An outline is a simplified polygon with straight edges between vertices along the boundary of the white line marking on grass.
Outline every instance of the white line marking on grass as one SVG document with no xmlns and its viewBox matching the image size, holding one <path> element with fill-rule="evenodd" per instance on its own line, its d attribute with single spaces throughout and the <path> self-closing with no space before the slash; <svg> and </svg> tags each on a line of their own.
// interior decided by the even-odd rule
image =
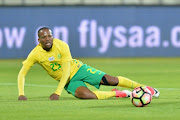
<svg viewBox="0 0 180 120">
<path fill-rule="evenodd" d="M 0 85 L 16 85 L 18 84 L 12 83 L 0 83 Z"/>
<path fill-rule="evenodd" d="M 41 85 L 29 84 L 25 84 L 25 86 L 29 86 L 38 87 L 56 87 L 58 86 L 46 85 Z M 0 83 L 0 85 L 6 85 L 4 86 L 13 85 L 14 86 L 18 84 L 14 83 Z"/>
<path fill-rule="evenodd" d="M 180 90 L 180 88 L 158 88 L 156 89 L 168 90 Z"/>
<path fill-rule="evenodd" d="M 57 87 L 58 85 L 57 86 L 47 85 L 41 85 L 29 84 L 25 84 L 25 86 L 29 86 L 40 87 Z"/>
<path fill-rule="evenodd" d="M 25 84 L 25 86 L 29 86 L 38 87 L 57 87 L 58 85 L 57 86 L 49 85 L 43 85 L 29 84 Z M 17 86 L 17 83 L 0 83 L 0 85 L 8 86 L 9 85 Z M 158 88 L 156 89 L 167 90 L 180 90 L 180 88 Z"/>
</svg>

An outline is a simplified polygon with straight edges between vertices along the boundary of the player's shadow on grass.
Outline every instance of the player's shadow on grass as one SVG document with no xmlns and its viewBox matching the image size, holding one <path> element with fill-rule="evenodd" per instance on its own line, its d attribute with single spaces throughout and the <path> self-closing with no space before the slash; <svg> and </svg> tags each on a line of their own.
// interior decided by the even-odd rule
<svg viewBox="0 0 180 120">
<path fill-rule="evenodd" d="M 166 102 L 153 102 L 149 104 L 153 104 L 151 105 L 154 106 L 158 105 L 159 106 L 170 105 L 174 104 L 177 105 L 177 101 L 170 102 L 168 101 Z"/>
<path fill-rule="evenodd" d="M 121 102 L 118 106 L 117 104 L 115 105 L 106 105 L 92 106 L 87 107 L 85 108 L 94 109 L 99 109 L 97 108 L 102 109 L 110 108 L 119 109 L 124 108 L 122 109 L 131 108 L 136 108 L 134 109 L 139 108 L 143 108 L 145 107 L 135 107 L 131 102 L 128 104 L 121 104 Z M 147 106 L 145 108 L 150 108 L 154 106 L 155 106 L 159 105 L 157 106 L 161 105 L 159 106 L 173 105 L 171 104 L 177 105 L 177 102 L 175 101 L 173 102 L 159 102 L 161 103 L 157 102 L 159 103 L 155 102 L 151 103 Z"/>
<path fill-rule="evenodd" d="M 105 108 L 110 109 L 111 108 L 115 109 L 124 108 L 122 109 L 127 108 L 135 107 L 130 104 L 129 105 L 125 104 L 127 105 L 108 105 L 94 106 L 87 107 L 85 108 L 94 109 L 99 109 L 97 108 L 102 109 L 107 109 Z"/>
<path fill-rule="evenodd" d="M 28 101 L 52 101 L 49 99 L 49 96 L 41 96 L 41 97 L 30 97 L 28 98 Z M 59 100 L 57 100 L 57 101 L 64 101 L 64 100 L 67 101 L 67 100 L 76 100 L 76 98 L 73 97 L 60 97 Z M 56 101 L 56 100 L 55 100 Z"/>
</svg>

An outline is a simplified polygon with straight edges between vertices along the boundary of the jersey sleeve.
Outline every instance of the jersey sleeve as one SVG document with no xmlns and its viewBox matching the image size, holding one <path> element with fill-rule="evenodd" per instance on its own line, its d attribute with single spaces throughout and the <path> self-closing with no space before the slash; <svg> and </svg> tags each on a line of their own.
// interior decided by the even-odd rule
<svg viewBox="0 0 180 120">
<path fill-rule="evenodd" d="M 25 77 L 30 68 L 28 67 L 23 66 L 20 71 L 18 75 L 18 86 L 19 96 L 22 95 L 24 95 L 24 89 Z"/>
<path fill-rule="evenodd" d="M 61 60 L 62 64 L 64 62 L 66 62 L 72 61 L 72 58 L 70 50 L 68 44 L 64 43 L 62 47 L 62 51 L 61 55 L 62 55 Z"/>
<path fill-rule="evenodd" d="M 71 66 L 70 61 L 72 61 L 72 58 L 70 50 L 68 44 L 62 41 L 61 42 L 59 47 L 61 48 L 61 62 L 62 70 L 62 74 L 59 85 L 58 86 L 56 92 L 55 90 L 55 94 L 60 95 L 61 95 L 62 91 L 64 88 L 64 87 L 66 84 L 70 75 Z"/>
<path fill-rule="evenodd" d="M 25 61 L 23 61 L 23 65 L 30 68 L 37 62 L 37 57 L 35 53 L 33 52 L 35 51 L 31 51 L 31 53 L 30 53 Z"/>
<path fill-rule="evenodd" d="M 36 59 L 36 55 L 35 57 L 34 51 L 30 51 L 32 52 L 30 53 L 25 61 L 23 61 L 23 66 L 20 71 L 18 75 L 18 87 L 19 95 L 24 95 L 24 89 L 25 77 L 30 68 L 35 64 L 37 60 Z"/>
<path fill-rule="evenodd" d="M 70 75 L 70 69 L 71 67 L 70 62 L 66 62 L 62 64 L 63 73 L 59 84 L 56 91 L 55 90 L 55 94 L 56 94 L 60 96 L 62 92 L 62 91 L 64 88 L 64 87 L 66 84 Z"/>
</svg>

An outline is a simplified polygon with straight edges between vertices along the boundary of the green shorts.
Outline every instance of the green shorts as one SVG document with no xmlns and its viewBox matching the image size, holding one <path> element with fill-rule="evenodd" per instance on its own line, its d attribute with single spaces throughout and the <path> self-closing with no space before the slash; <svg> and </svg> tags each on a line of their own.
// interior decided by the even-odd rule
<svg viewBox="0 0 180 120">
<path fill-rule="evenodd" d="M 82 86 L 87 87 L 85 83 L 85 82 L 91 84 L 89 85 L 95 86 L 98 90 L 100 86 L 100 82 L 102 78 L 106 73 L 105 73 L 101 71 L 86 65 L 85 63 L 77 72 L 72 78 L 68 84 L 64 87 L 66 91 L 67 91 L 75 96 L 75 92 L 78 87 Z"/>
</svg>

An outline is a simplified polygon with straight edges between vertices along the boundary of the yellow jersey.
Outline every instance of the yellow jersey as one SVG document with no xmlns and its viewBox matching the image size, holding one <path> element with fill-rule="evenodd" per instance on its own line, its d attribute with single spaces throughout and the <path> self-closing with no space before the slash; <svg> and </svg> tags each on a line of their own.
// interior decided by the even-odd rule
<svg viewBox="0 0 180 120">
<path fill-rule="evenodd" d="M 72 58 L 68 44 L 60 40 L 54 38 L 52 47 L 50 51 L 47 51 L 42 48 L 41 44 L 38 44 L 30 53 L 25 61 L 23 61 L 23 66 L 20 71 L 18 77 L 18 83 L 19 95 L 24 95 L 24 83 L 25 77 L 30 68 L 36 63 L 40 64 L 48 73 L 48 74 L 56 80 L 61 81 L 59 85 L 55 93 L 59 95 L 61 94 L 62 90 L 64 87 L 76 73 L 83 64 L 81 61 L 74 59 L 72 59 Z M 61 65 L 66 63 L 69 62 L 70 62 L 70 75 L 68 76 L 65 74 L 67 73 L 62 71 Z M 69 69 L 68 65 L 67 67 L 64 67 L 64 70 Z M 66 76 L 68 77 L 63 77 L 62 80 L 61 79 L 62 76 Z"/>
<path fill-rule="evenodd" d="M 72 58 L 69 47 L 66 43 L 60 40 L 56 39 L 53 40 L 53 45 L 51 50 L 49 51 L 44 50 L 41 45 L 42 44 L 38 44 L 30 53 L 27 58 L 23 63 L 23 65 L 30 68 L 31 67 L 36 63 L 40 64 L 48 73 L 50 76 L 57 80 L 61 80 L 60 79 L 62 75 L 61 63 L 62 64 L 64 62 L 71 62 L 70 79 L 71 79 L 78 70 L 82 65 L 82 64 L 79 60 L 73 59 Z"/>
</svg>

